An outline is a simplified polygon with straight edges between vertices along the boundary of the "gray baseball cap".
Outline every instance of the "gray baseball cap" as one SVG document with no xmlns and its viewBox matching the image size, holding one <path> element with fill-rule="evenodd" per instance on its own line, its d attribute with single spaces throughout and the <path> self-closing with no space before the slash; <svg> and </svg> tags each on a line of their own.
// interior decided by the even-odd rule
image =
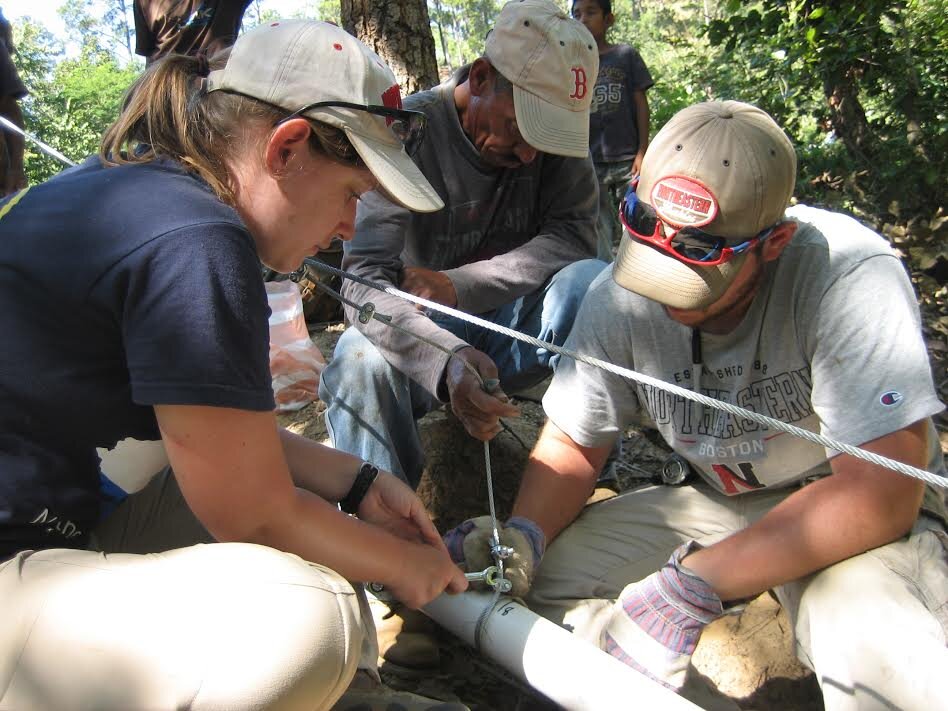
<svg viewBox="0 0 948 711">
<path fill-rule="evenodd" d="M 582 158 L 589 153 L 589 112 L 599 68 L 599 56 L 595 41 L 584 25 L 570 17 L 559 7 L 549 0 L 512 0 L 502 8 L 485 42 L 485 56 L 498 71 L 512 83 L 517 125 L 524 139 L 536 149 L 547 153 Z"/>
<path fill-rule="evenodd" d="M 797 163 L 793 144 L 768 113 L 750 104 L 734 101 L 709 101 L 687 107 L 673 116 L 650 143 L 644 158 L 636 193 L 638 199 L 652 207 L 665 224 L 673 228 L 693 226 L 722 239 L 728 247 L 743 243 L 781 220 L 794 190 Z M 624 233 L 614 265 L 613 278 L 620 286 L 666 305 L 683 309 L 704 308 L 720 298 L 736 277 L 747 257 L 746 251 L 716 266 L 691 265 Z"/>
<path fill-rule="evenodd" d="M 207 90 L 239 93 L 285 109 L 290 114 L 312 103 L 335 101 L 361 105 L 401 109 L 401 97 L 395 76 L 378 55 L 357 39 L 331 23 L 303 20 L 278 20 L 259 26 L 238 37 L 225 67 L 211 72 L 207 79 Z M 305 116 L 342 129 L 362 159 L 390 197 L 408 209 L 420 212 L 434 212 L 444 207 L 440 197 L 405 151 L 401 140 L 390 130 L 386 118 L 356 109 L 339 107 L 320 107 L 305 112 Z"/>
</svg>

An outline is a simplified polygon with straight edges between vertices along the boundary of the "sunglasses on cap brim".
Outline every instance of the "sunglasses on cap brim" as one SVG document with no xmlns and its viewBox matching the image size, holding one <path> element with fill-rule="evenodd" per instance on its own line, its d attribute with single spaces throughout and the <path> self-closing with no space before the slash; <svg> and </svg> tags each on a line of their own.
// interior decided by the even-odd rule
<svg viewBox="0 0 948 711">
<path fill-rule="evenodd" d="M 387 126 L 401 143 L 408 155 L 412 155 L 416 152 L 424 137 L 427 121 L 427 116 L 420 112 L 375 105 L 364 105 L 340 101 L 325 101 L 314 103 L 304 106 L 277 122 L 278 125 L 295 118 L 305 118 L 304 114 L 309 111 L 321 108 L 341 108 L 360 111 L 385 118 Z"/>
<path fill-rule="evenodd" d="M 674 228 L 664 221 L 653 207 L 639 200 L 636 190 L 638 184 L 636 180 L 630 184 L 619 210 L 620 221 L 630 236 L 666 253 L 680 261 L 699 266 L 715 266 L 727 262 L 739 254 L 748 250 L 769 236 L 774 227 L 769 227 L 748 240 L 736 245 L 728 246 L 724 238 L 712 235 L 695 227 Z"/>
</svg>

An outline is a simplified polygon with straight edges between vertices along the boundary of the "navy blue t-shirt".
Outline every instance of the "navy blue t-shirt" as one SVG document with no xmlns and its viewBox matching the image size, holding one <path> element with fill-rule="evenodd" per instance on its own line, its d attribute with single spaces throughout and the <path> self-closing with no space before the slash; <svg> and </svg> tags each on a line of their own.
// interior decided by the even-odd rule
<svg viewBox="0 0 948 711">
<path fill-rule="evenodd" d="M 83 546 L 99 515 L 99 463 L 95 447 L 110 447 L 123 438 L 158 439 L 153 404 L 194 404 L 266 411 L 274 407 L 268 360 L 268 307 L 254 242 L 234 210 L 220 202 L 205 183 L 169 161 L 105 168 L 94 158 L 0 204 L 0 429 L 0 561 L 18 550 Z"/>
<path fill-rule="evenodd" d="M 630 160 L 634 158 L 640 145 L 636 120 L 636 110 L 632 95 L 634 91 L 647 91 L 654 83 L 649 71 L 638 52 L 627 44 L 617 44 L 600 54 L 600 64 L 590 114 L 590 149 L 594 162 L 606 162 Z"/>
</svg>

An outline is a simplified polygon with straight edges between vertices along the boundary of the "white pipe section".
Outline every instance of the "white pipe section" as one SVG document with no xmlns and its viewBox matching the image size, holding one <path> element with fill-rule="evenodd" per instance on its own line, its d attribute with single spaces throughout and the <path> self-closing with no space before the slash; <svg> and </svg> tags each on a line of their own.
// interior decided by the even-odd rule
<svg viewBox="0 0 948 711">
<path fill-rule="evenodd" d="M 481 631 L 481 652 L 568 711 L 610 711 L 617 708 L 661 709 L 665 711 L 700 711 L 699 707 L 593 646 L 507 597 L 501 597 L 484 621 Z M 457 595 L 443 594 L 423 608 L 423 612 L 469 644 L 475 647 L 475 631 L 478 620 L 494 595 L 484 592 L 467 592 Z"/>
<path fill-rule="evenodd" d="M 127 438 L 117 443 L 112 450 L 97 449 L 101 461 L 100 466 L 102 472 L 115 484 L 128 493 L 134 493 L 145 487 L 152 477 L 170 463 L 161 440 L 153 441 L 143 441 Z"/>
</svg>

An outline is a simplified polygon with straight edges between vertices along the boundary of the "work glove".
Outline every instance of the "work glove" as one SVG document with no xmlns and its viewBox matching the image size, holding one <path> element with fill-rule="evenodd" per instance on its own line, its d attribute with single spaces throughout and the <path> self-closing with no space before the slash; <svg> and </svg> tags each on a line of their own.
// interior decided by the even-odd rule
<svg viewBox="0 0 948 711">
<path fill-rule="evenodd" d="M 678 547 L 661 569 L 642 580 L 624 587 L 599 640 L 601 648 L 624 663 L 675 691 L 679 691 L 684 684 L 690 660 L 704 627 L 724 613 L 723 603 L 705 580 L 680 564 L 681 560 L 694 551 L 700 549 L 700 545 L 692 541 Z"/>
<path fill-rule="evenodd" d="M 524 597 L 528 591 L 533 577 L 542 557 L 546 543 L 544 533 L 536 523 L 527 518 L 515 516 L 498 525 L 500 543 L 513 549 L 511 556 L 504 560 L 504 577 L 510 580 L 512 587 L 508 594 L 514 597 Z M 491 517 L 485 515 L 465 521 L 444 535 L 444 541 L 453 560 L 467 572 L 479 572 L 496 563 L 491 553 L 491 543 L 493 532 Z"/>
</svg>

